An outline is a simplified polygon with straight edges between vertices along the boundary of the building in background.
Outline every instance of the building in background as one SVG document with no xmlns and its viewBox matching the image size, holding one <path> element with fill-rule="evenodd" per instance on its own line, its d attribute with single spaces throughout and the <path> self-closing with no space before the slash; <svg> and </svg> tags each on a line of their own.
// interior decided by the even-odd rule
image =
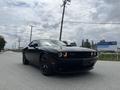
<svg viewBox="0 0 120 90">
<path fill-rule="evenodd" d="M 116 52 L 117 50 L 117 41 L 108 41 L 102 40 L 96 44 L 97 50 L 99 51 L 112 52 Z"/>
</svg>

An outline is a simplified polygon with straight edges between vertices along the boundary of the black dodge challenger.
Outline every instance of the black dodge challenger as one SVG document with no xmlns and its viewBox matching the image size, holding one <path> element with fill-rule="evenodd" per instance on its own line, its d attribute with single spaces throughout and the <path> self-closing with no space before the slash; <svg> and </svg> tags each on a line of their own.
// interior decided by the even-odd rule
<svg viewBox="0 0 120 90">
<path fill-rule="evenodd" d="M 27 47 L 23 49 L 23 64 L 26 65 L 30 64 L 30 63 L 35 65 L 39 67 L 44 75 L 51 75 L 55 73 L 56 72 L 75 72 L 87 70 L 91 70 L 95 64 L 97 60 L 97 52 L 94 50 L 86 48 L 78 47 L 76 46 L 72 47 L 68 46 L 64 43 L 62 41 L 46 39 L 41 39 L 39 40 L 33 40 Z"/>
</svg>

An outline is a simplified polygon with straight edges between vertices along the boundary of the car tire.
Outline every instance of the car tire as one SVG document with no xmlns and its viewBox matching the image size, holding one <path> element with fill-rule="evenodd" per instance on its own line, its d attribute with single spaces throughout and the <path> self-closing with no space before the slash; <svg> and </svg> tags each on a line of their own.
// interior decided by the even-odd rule
<svg viewBox="0 0 120 90">
<path fill-rule="evenodd" d="M 50 76 L 54 74 L 53 68 L 52 64 L 51 64 L 47 62 L 48 60 L 47 59 L 49 58 L 44 55 L 42 55 L 40 63 L 40 67 L 42 74 L 46 76 Z"/>
<path fill-rule="evenodd" d="M 29 65 L 29 62 L 26 58 L 24 54 L 23 57 L 23 64 L 25 65 Z"/>
</svg>

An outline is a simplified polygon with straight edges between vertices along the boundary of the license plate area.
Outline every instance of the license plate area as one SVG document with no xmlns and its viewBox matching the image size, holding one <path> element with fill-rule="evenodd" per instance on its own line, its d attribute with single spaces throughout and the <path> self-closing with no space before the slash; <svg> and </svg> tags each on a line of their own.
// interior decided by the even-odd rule
<svg viewBox="0 0 120 90">
<path fill-rule="evenodd" d="M 88 66 L 92 64 L 94 62 L 90 60 L 85 60 L 82 62 L 84 66 Z"/>
</svg>

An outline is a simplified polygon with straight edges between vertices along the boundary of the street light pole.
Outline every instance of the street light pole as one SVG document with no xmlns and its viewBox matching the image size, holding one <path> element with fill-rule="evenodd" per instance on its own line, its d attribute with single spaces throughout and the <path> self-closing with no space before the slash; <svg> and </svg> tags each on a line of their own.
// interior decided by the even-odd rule
<svg viewBox="0 0 120 90">
<path fill-rule="evenodd" d="M 61 42 L 62 35 L 63 23 L 64 19 L 65 9 L 67 1 L 68 0 L 64 0 L 63 3 L 63 10 L 61 23 L 60 31 L 60 35 L 59 39 Z"/>
<path fill-rule="evenodd" d="M 30 38 L 30 43 L 32 40 L 32 31 L 34 26 L 31 25 L 30 28 L 31 26 Z"/>
<path fill-rule="evenodd" d="M 20 49 L 21 39 L 22 38 L 18 37 L 18 49 Z"/>
<path fill-rule="evenodd" d="M 61 22 L 60 33 L 59 40 L 61 41 L 62 36 L 62 32 L 64 19 L 65 9 L 67 2 L 71 2 L 71 0 L 63 0 L 63 7 L 62 18 Z"/>
</svg>

